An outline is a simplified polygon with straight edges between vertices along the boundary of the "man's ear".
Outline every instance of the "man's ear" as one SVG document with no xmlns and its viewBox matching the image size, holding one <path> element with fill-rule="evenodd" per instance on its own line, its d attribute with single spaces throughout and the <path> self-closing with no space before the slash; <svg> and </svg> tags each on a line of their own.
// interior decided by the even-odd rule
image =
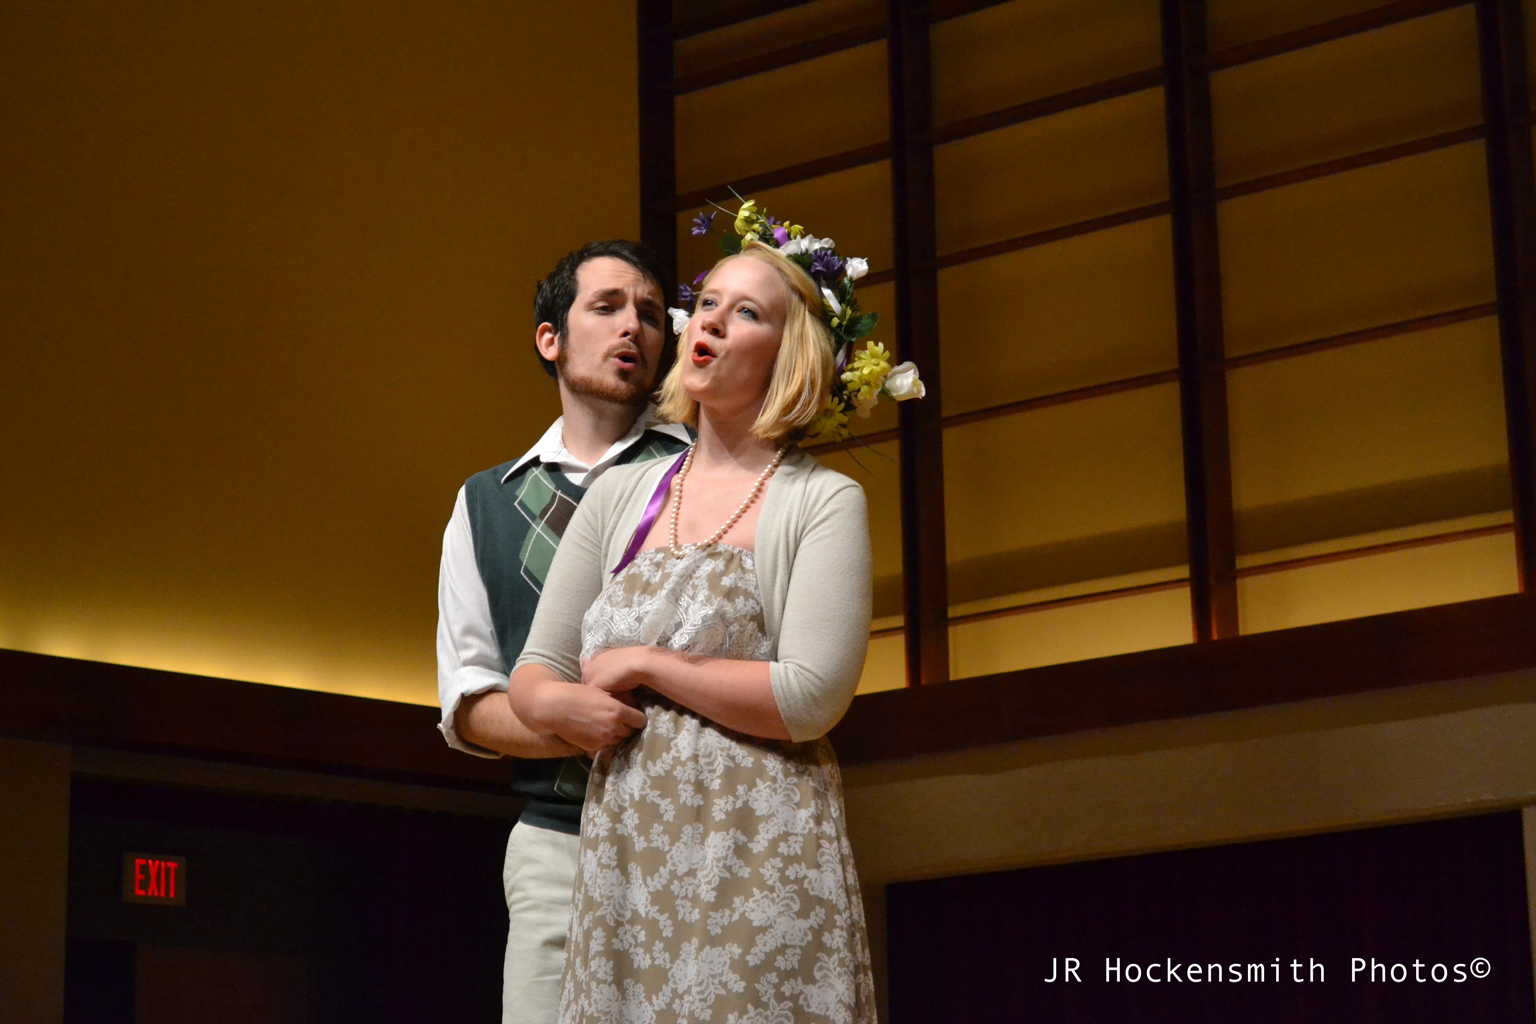
<svg viewBox="0 0 1536 1024">
<path fill-rule="evenodd" d="M 547 322 L 539 325 L 536 330 L 535 343 L 536 349 L 543 358 L 551 362 L 556 362 L 559 353 L 560 338 L 553 324 Z"/>
</svg>

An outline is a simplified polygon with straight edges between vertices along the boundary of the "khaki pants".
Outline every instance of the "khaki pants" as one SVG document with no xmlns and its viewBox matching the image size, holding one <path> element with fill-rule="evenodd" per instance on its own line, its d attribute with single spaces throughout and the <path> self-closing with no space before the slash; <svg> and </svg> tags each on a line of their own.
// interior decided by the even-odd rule
<svg viewBox="0 0 1536 1024">
<path fill-rule="evenodd" d="M 509 916 L 509 930 L 504 965 L 502 1024 L 554 1024 L 557 1015 L 580 837 L 520 823 L 511 830 L 504 863 L 503 880 Z"/>
</svg>

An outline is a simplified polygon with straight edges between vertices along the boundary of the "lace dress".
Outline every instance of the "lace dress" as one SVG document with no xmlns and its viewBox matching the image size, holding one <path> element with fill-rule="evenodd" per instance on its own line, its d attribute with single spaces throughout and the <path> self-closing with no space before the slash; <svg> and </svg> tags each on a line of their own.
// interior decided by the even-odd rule
<svg viewBox="0 0 1536 1024">
<path fill-rule="evenodd" d="M 864 915 L 846 830 L 839 769 L 826 738 L 802 743 L 756 739 L 726 729 L 648 691 L 636 691 L 649 724 L 623 744 L 596 757 L 588 785 L 559 1018 L 562 1024 L 693 1022 L 716 1024 L 866 1023 L 876 1021 Z M 582 658 L 616 647 L 655 645 L 700 655 L 766 661 L 774 648 L 765 630 L 752 553 L 732 546 L 690 546 L 676 559 L 664 548 L 644 551 L 605 587 L 582 621 Z"/>
</svg>

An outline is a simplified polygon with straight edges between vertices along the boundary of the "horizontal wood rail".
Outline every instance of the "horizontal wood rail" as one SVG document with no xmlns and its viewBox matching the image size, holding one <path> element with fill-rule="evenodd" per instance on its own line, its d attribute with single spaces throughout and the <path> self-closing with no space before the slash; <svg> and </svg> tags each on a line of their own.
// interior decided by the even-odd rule
<svg viewBox="0 0 1536 1024">
<path fill-rule="evenodd" d="M 1276 560 L 1237 568 L 1236 576 L 1240 579 L 1366 557 L 1511 533 L 1514 528 L 1512 522 L 1432 534 L 1426 536 L 1343 549 L 1315 555 Z M 949 616 L 950 626 L 1010 617 L 1018 615 L 1164 591 L 1189 585 L 1188 576 L 1183 576 L 1161 581 L 1103 590 Z M 905 630 L 902 625 L 871 630 L 871 639 L 899 635 Z"/>
<path fill-rule="evenodd" d="M 944 753 L 1047 736 L 1536 668 L 1536 595 L 1517 594 L 957 680 L 934 686 L 897 689 L 858 696 L 830 737 L 841 761 L 848 764 Z"/>
<path fill-rule="evenodd" d="M 954 751 L 1056 734 L 1536 668 L 1536 596 L 1525 593 L 1030 669 L 859 696 L 831 737 L 844 764 Z M 0 735 L 106 749 L 126 750 L 504 793 L 510 763 L 470 757 L 448 749 L 436 729 L 437 709 L 0 649 Z"/>
<path fill-rule="evenodd" d="M 1297 50 L 1390 26 L 1449 9 L 1470 5 L 1473 0 L 1401 0 L 1382 6 L 1322 23 L 1211 53 L 1201 63 L 1205 69 L 1213 71 L 1250 63 Z"/>
<path fill-rule="evenodd" d="M 214 760 L 504 794 L 511 777 L 510 761 L 475 757 L 450 749 L 437 729 L 438 708 L 0 649 L 0 735 L 85 746 Z"/>
<path fill-rule="evenodd" d="M 1316 339 L 1226 358 L 1225 365 L 1228 370 L 1248 367 L 1491 317 L 1497 313 L 1496 303 L 1483 303 Z M 1062 391 L 945 416 L 943 426 L 948 429 L 1001 417 L 1173 383 L 1178 379 L 1177 370 L 1170 369 Z M 842 441 L 808 447 L 810 454 L 820 455 L 888 442 L 896 437 L 895 430 L 881 430 L 859 435 Z"/>
<path fill-rule="evenodd" d="M 678 40 L 729 27 L 762 17 L 808 4 L 813 0 L 727 0 L 727 2 L 711 4 L 709 10 L 701 12 L 690 18 L 681 20 L 673 27 L 672 38 Z"/>
</svg>

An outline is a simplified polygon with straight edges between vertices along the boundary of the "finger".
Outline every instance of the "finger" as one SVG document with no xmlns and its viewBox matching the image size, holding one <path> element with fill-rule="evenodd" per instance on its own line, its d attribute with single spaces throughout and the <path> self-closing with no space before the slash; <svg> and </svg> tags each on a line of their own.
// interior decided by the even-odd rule
<svg viewBox="0 0 1536 1024">
<path fill-rule="evenodd" d="M 648 720 L 644 711 L 625 704 L 620 711 L 620 720 L 626 725 L 638 730 L 644 728 L 647 724 Z"/>
</svg>

